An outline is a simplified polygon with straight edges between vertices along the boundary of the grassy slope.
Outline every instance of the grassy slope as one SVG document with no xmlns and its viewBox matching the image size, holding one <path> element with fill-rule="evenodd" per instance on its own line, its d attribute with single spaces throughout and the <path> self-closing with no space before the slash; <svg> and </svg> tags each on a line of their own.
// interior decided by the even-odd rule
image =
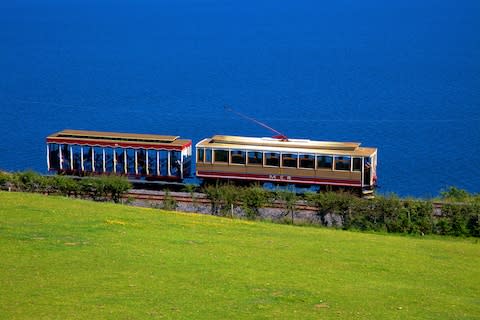
<svg viewBox="0 0 480 320">
<path fill-rule="evenodd" d="M 0 319 L 137 319 L 141 318 L 190 319 L 352 319 L 431 319 L 480 318 L 480 245 L 472 239 L 428 239 L 354 233 L 340 231 L 223 219 L 209 216 L 185 214 L 29 194 L 0 193 Z"/>
</svg>

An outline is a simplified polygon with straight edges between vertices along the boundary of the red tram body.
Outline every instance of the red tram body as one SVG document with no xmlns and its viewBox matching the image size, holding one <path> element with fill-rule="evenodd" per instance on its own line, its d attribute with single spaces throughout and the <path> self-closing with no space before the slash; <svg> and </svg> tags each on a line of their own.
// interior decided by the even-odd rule
<svg viewBox="0 0 480 320">
<path fill-rule="evenodd" d="M 143 178 L 150 180 L 181 181 L 191 175 L 191 166 L 192 144 L 191 140 L 181 139 L 177 136 L 173 136 L 138 134 L 73 130 L 64 130 L 47 137 L 47 163 L 49 171 L 55 171 L 59 173 L 77 175 L 104 174 L 116 174 L 123 175 L 133 178 Z"/>
</svg>

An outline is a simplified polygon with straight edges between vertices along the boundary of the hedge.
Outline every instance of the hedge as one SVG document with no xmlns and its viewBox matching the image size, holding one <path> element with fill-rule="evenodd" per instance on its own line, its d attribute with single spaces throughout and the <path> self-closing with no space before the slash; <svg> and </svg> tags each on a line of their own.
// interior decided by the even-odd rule
<svg viewBox="0 0 480 320">
<path fill-rule="evenodd" d="M 132 186 L 125 177 L 117 176 L 109 176 L 87 177 L 80 179 L 67 176 L 44 176 L 32 171 L 25 172 L 10 173 L 0 172 L 0 187 L 10 190 L 29 192 L 35 192 L 51 194 L 58 194 L 77 197 L 79 196 L 92 198 L 95 200 L 112 200 L 115 202 L 119 202 L 121 198 Z"/>
</svg>

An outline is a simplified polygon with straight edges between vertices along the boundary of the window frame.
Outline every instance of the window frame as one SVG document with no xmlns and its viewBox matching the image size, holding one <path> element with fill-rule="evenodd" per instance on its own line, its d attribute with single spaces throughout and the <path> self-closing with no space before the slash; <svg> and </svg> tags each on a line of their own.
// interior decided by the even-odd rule
<svg viewBox="0 0 480 320">
<path fill-rule="evenodd" d="M 334 171 L 340 171 L 347 172 L 351 172 L 352 164 L 352 156 L 348 155 L 334 155 L 334 159 L 333 164 Z M 350 163 L 348 167 L 348 169 L 337 169 L 337 158 L 348 158 L 350 159 Z"/>
<path fill-rule="evenodd" d="M 362 159 L 364 158 L 360 157 L 352 157 L 352 162 L 351 160 L 352 166 L 351 171 L 354 172 L 362 172 L 362 165 L 363 161 Z M 357 170 L 355 168 L 355 159 L 358 159 L 359 161 L 359 166 Z"/>
<path fill-rule="evenodd" d="M 94 152 L 94 158 L 95 162 L 94 166 L 96 174 L 97 173 L 103 173 L 103 147 L 98 146 L 94 146 L 93 148 Z"/>
<path fill-rule="evenodd" d="M 229 165 L 230 163 L 230 150 L 228 149 L 218 148 L 220 149 L 212 149 L 213 152 L 212 163 L 217 164 L 225 164 Z M 217 150 L 218 152 L 222 151 L 226 152 L 226 161 L 218 161 L 216 155 Z"/>
<path fill-rule="evenodd" d="M 318 170 L 331 170 L 331 172 L 334 168 L 334 157 L 333 155 L 317 154 L 315 158 L 315 169 Z M 325 167 L 322 167 L 318 165 L 318 159 L 321 157 L 327 157 L 331 159 L 330 167 L 329 168 Z"/>
<path fill-rule="evenodd" d="M 281 168 L 283 168 L 298 169 L 299 162 L 298 153 L 287 152 L 283 153 L 282 151 L 280 160 Z M 287 156 L 285 155 L 292 156 L 292 158 L 295 158 L 295 166 L 288 166 L 284 165 L 284 156 Z M 290 161 L 290 159 L 287 159 L 287 161 Z"/>
<path fill-rule="evenodd" d="M 206 148 L 197 148 L 196 153 L 196 160 L 198 164 L 198 162 L 205 163 L 206 154 L 205 149 Z M 201 152 L 202 156 L 202 159 L 200 160 L 199 156 Z"/>
<path fill-rule="evenodd" d="M 49 159 L 50 166 L 50 170 L 60 170 L 60 166 L 59 149 L 59 144 L 55 143 L 48 143 Z"/>
<path fill-rule="evenodd" d="M 71 156 L 73 160 L 72 165 L 74 170 L 82 171 L 82 163 L 81 159 L 82 155 L 81 154 L 82 150 L 82 146 L 78 144 L 71 144 L 70 147 Z M 110 172 L 113 172 L 113 157 L 111 162 L 112 166 L 112 171 Z M 64 158 L 65 156 L 62 150 L 62 154 Z M 63 164 L 63 169 L 65 169 L 64 165 Z M 107 170 L 104 172 L 108 172 Z"/>
<path fill-rule="evenodd" d="M 317 169 L 316 168 L 316 158 L 315 154 L 311 153 L 313 154 L 303 153 L 304 154 L 299 153 L 298 156 L 298 169 L 313 170 Z M 305 158 L 301 158 L 301 156 L 309 156 L 313 157 L 312 161 L 313 163 L 313 167 L 302 167 L 301 164 L 302 159 L 307 159 Z"/>
<path fill-rule="evenodd" d="M 246 161 L 247 159 L 246 165 L 249 166 L 263 167 L 264 165 L 265 152 L 261 151 L 250 150 L 246 150 Z M 249 154 L 250 153 L 257 153 L 261 155 L 261 158 L 259 163 L 251 163 L 249 159 L 250 159 Z"/>
<path fill-rule="evenodd" d="M 116 151 L 115 152 L 116 159 L 114 163 L 115 165 L 115 171 L 117 174 L 122 173 L 122 175 L 125 171 L 125 157 L 124 152 L 125 154 L 126 150 L 125 148 L 117 147 L 115 148 L 111 149 Z M 119 168 L 119 162 L 118 160 L 121 156 L 120 166 Z M 121 155 L 120 157 L 118 151 L 121 150 Z"/>
<path fill-rule="evenodd" d="M 205 148 L 205 152 L 204 161 L 205 159 L 204 163 L 212 164 L 213 162 L 213 149 L 211 148 Z"/>
<path fill-rule="evenodd" d="M 264 167 L 276 168 L 280 168 L 281 166 L 281 152 L 271 151 L 267 151 L 269 152 L 264 152 L 263 163 L 264 163 Z M 278 156 L 278 165 L 273 165 L 267 164 L 267 154 L 277 154 Z"/>
<path fill-rule="evenodd" d="M 229 160 L 231 165 L 245 166 L 247 162 L 247 159 L 246 154 L 247 156 L 246 150 L 236 149 L 232 149 L 230 150 L 229 151 Z M 233 161 L 234 152 L 239 152 L 243 153 L 243 163 L 237 163 Z"/>
<path fill-rule="evenodd" d="M 157 151 L 154 149 L 147 149 L 146 153 L 148 154 L 148 161 L 146 161 L 146 163 L 148 170 L 148 175 L 153 176 L 158 176 L 157 171 Z"/>
</svg>

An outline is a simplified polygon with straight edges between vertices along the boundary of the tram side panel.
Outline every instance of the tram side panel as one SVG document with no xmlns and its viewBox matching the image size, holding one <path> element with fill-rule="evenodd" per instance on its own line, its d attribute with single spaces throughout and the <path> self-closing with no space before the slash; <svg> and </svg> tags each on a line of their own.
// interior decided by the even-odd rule
<svg viewBox="0 0 480 320">
<path fill-rule="evenodd" d="M 278 152 L 266 152 L 230 150 L 227 155 L 208 148 L 197 148 L 197 176 L 201 178 L 229 180 L 237 180 L 314 185 L 329 185 L 351 187 L 362 187 L 362 173 L 358 166 L 354 166 L 350 156 L 324 156 L 288 154 L 282 154 Z M 238 160 L 232 156 L 240 154 L 246 158 Z"/>
<path fill-rule="evenodd" d="M 244 165 L 239 165 L 212 163 L 205 163 L 197 162 L 197 174 L 199 178 L 230 180 L 241 180 L 280 183 L 286 183 L 312 185 L 330 185 L 352 187 L 361 187 L 361 172 L 347 172 L 328 170 L 309 170 L 294 168 L 284 168 L 271 166 L 267 167 Z"/>
<path fill-rule="evenodd" d="M 191 176 L 191 151 L 159 150 L 144 149 L 100 147 L 96 146 L 84 146 L 64 144 L 47 143 L 47 166 L 49 171 L 65 174 L 79 175 L 110 174 L 124 175 L 133 178 L 141 179 L 144 178 L 154 180 L 174 180 L 179 181 L 186 177 Z"/>
</svg>

